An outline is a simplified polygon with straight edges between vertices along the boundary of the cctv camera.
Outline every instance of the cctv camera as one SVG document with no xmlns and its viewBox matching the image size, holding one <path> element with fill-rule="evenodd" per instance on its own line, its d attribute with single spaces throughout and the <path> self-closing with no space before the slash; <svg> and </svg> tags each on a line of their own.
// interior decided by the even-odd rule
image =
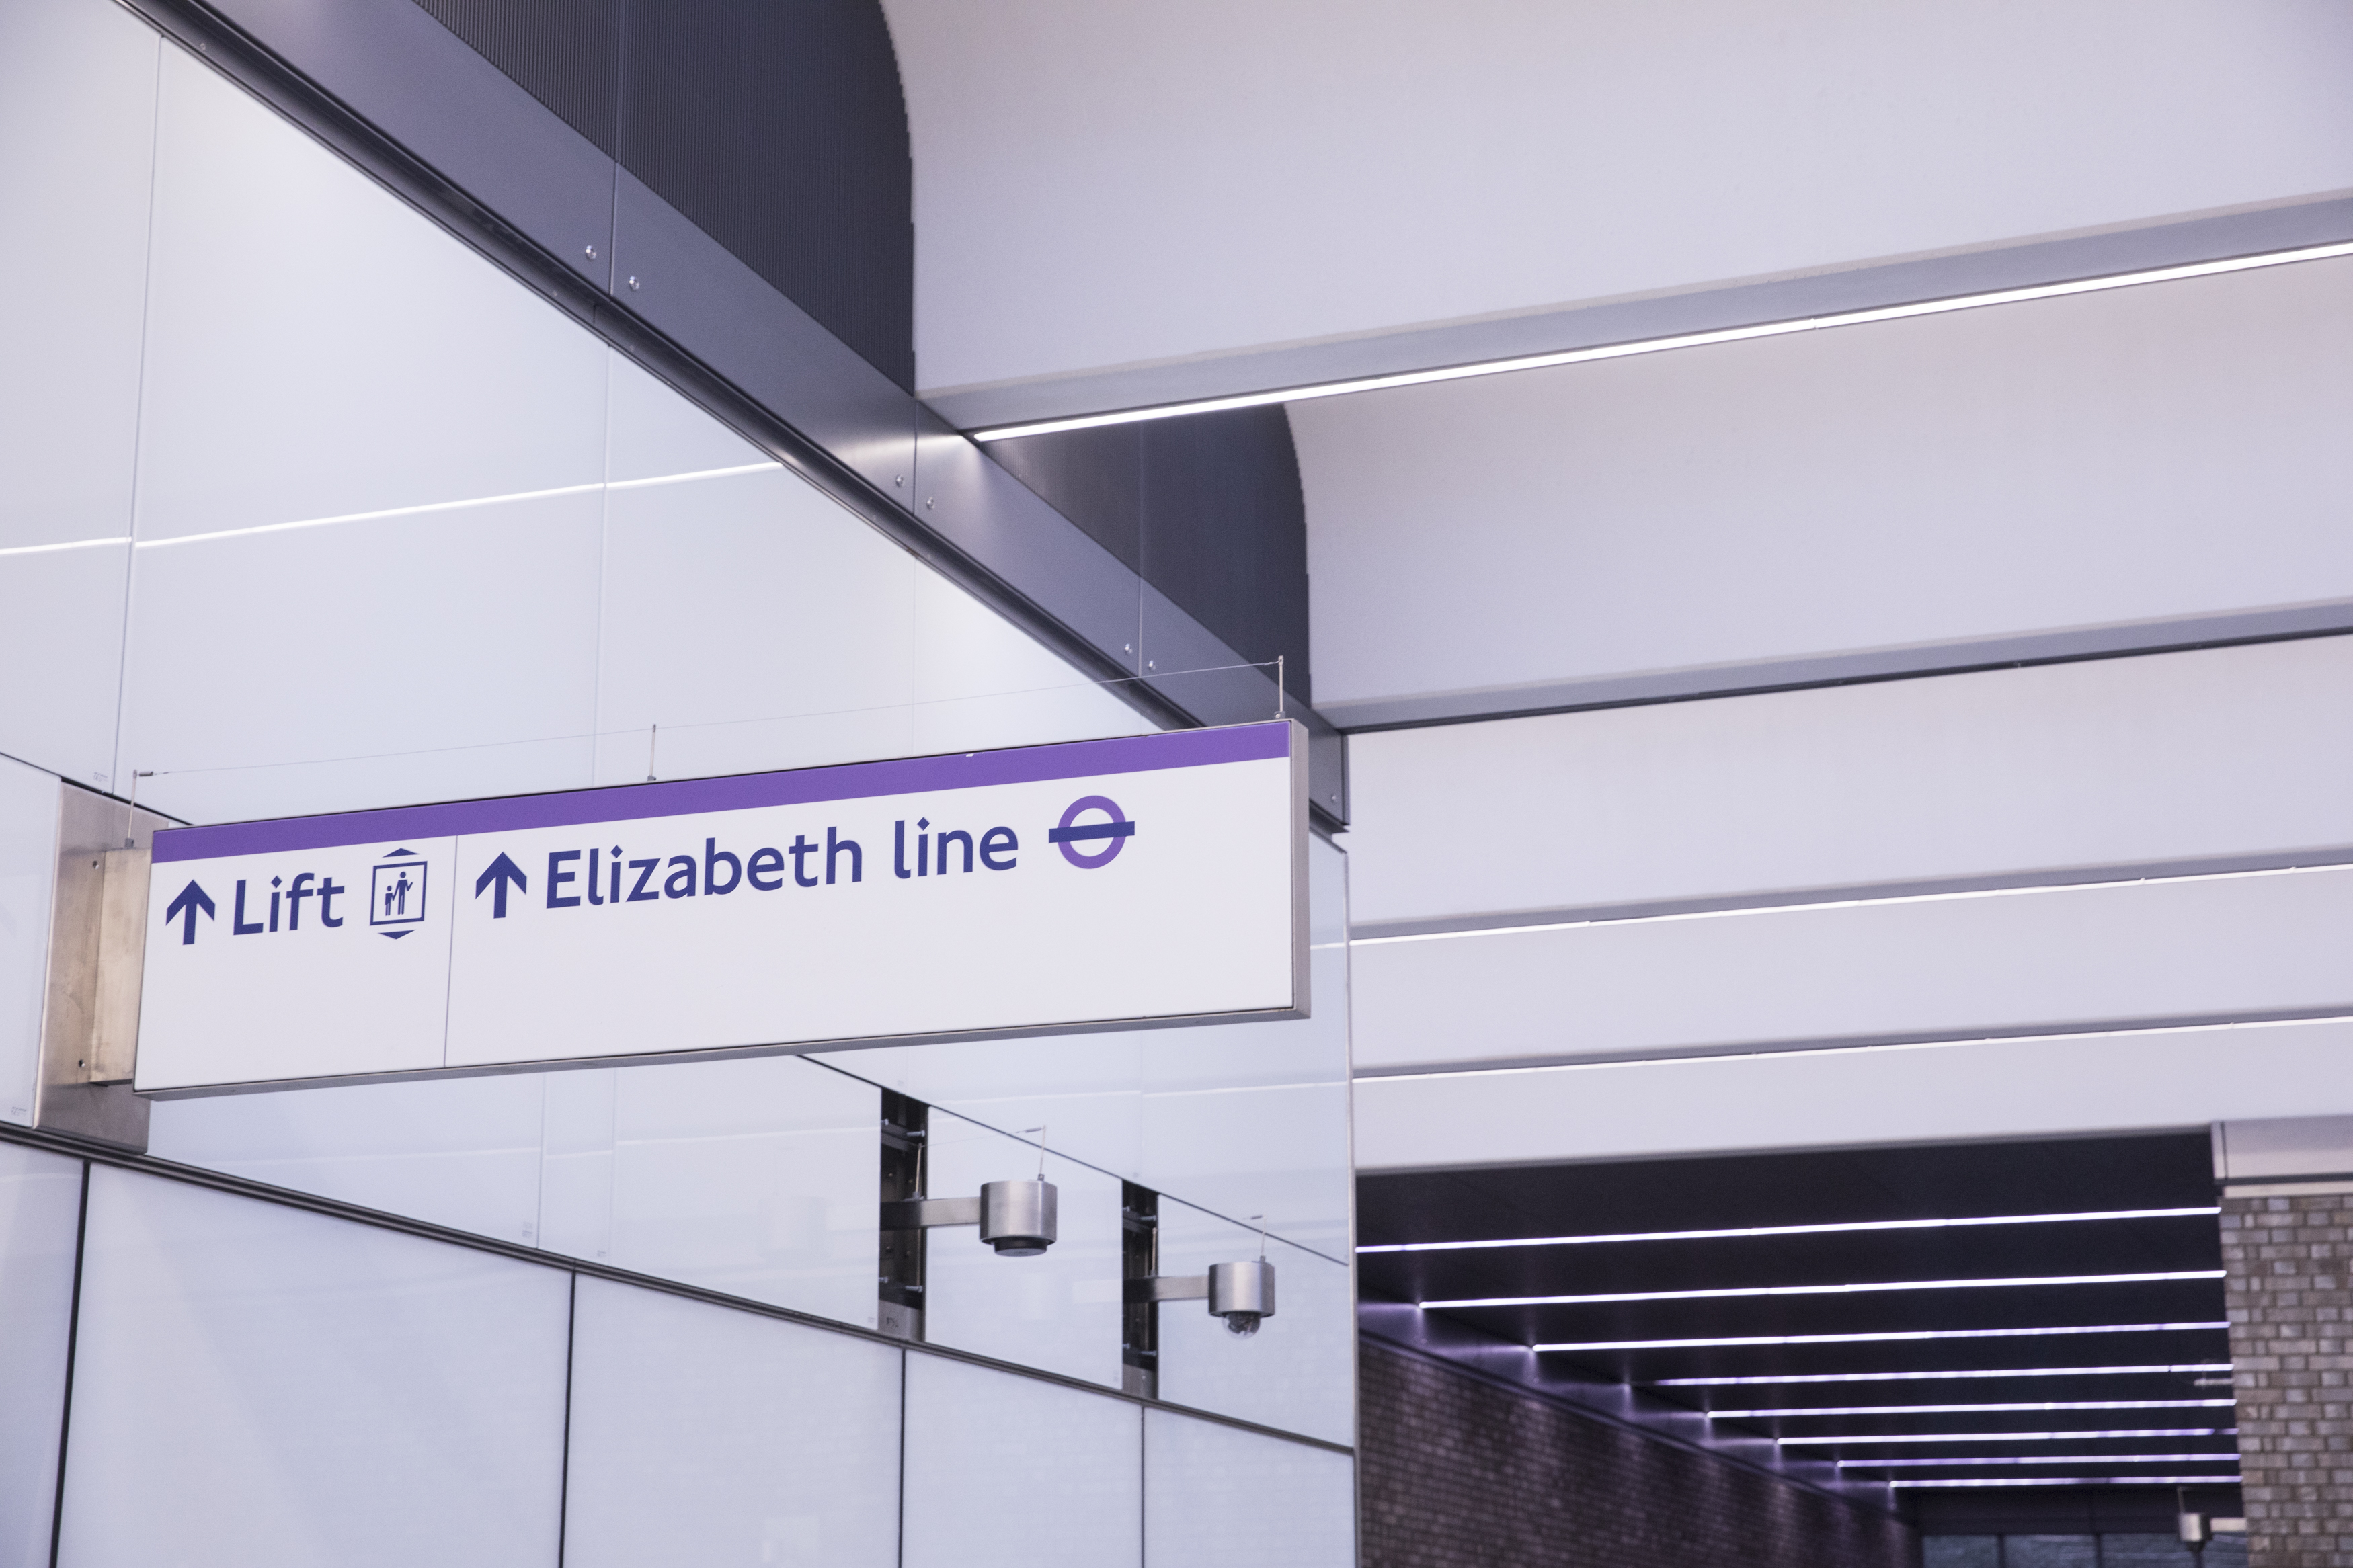
<svg viewBox="0 0 2353 1568">
<path fill-rule="evenodd" d="M 992 1246 L 999 1256 L 1027 1257 L 1043 1254 L 1057 1239 L 1058 1193 L 1053 1184 L 1040 1179 L 992 1181 L 982 1185 L 980 1197 L 979 1238 Z"/>
<path fill-rule="evenodd" d="M 1245 1337 L 1255 1333 L 1263 1319 L 1275 1314 L 1275 1271 L 1271 1264 L 1261 1258 L 1210 1265 L 1208 1278 L 1208 1311 L 1222 1320 L 1230 1333 Z"/>
</svg>

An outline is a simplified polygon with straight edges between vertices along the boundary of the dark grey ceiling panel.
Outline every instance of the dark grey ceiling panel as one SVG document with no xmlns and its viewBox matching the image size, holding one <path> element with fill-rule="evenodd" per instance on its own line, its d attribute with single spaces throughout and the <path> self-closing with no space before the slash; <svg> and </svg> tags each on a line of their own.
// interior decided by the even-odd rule
<svg viewBox="0 0 2353 1568">
<path fill-rule="evenodd" d="M 892 37 L 878 0 L 794 0 L 789 4 L 746 4 L 742 0 L 660 0 L 625 7 L 617 153 L 621 163 L 908 393 L 914 386 L 913 170 L 904 101 Z"/>
<path fill-rule="evenodd" d="M 744 262 L 626 170 L 617 175 L 612 298 L 803 435 L 824 447 L 889 499 L 907 508 L 914 475 L 915 401 Z"/>
<path fill-rule="evenodd" d="M 988 458 L 980 447 L 921 409 L 913 508 L 923 522 L 1127 673 L 1142 671 L 1137 599 L 1142 584 L 1128 565 Z"/>
<path fill-rule="evenodd" d="M 1103 427 L 992 443 L 987 452 L 991 458 L 1078 525 L 1134 572 L 1143 573 L 1145 486 L 1143 426 Z"/>
<path fill-rule="evenodd" d="M 1147 581 L 1142 588 L 1141 647 L 1147 684 L 1208 723 L 1232 723 L 1274 718 L 1278 706 L 1273 670 L 1249 662 Z"/>
<path fill-rule="evenodd" d="M 421 6 L 608 155 L 617 153 L 621 70 L 619 26 L 624 0 L 415 0 Z"/>
<path fill-rule="evenodd" d="M 345 0 L 331 6 L 297 0 L 215 0 L 214 10 L 502 221 L 582 276 L 606 283 L 611 250 L 615 166 L 612 159 L 410 0 Z"/>
</svg>

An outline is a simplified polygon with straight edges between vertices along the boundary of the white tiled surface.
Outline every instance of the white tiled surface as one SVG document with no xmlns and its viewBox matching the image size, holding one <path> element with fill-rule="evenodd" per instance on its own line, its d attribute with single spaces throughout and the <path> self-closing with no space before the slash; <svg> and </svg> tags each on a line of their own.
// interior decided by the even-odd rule
<svg viewBox="0 0 2353 1568">
<path fill-rule="evenodd" d="M 0 1119 L 21 1125 L 30 1124 L 38 1066 L 39 1034 L 46 991 L 47 955 L 56 866 L 60 785 L 51 775 L 0 757 Z"/>
<path fill-rule="evenodd" d="M 556 310 L 183 50 L 165 47 L 137 510 L 142 540 L 591 484 L 602 479 L 607 350 Z M 519 595 L 540 597 L 527 579 L 513 584 Z"/>
<path fill-rule="evenodd" d="M 547 1073 L 542 1076 L 542 1112 L 536 1240 L 541 1248 L 597 1262 L 610 1262 L 613 1249 L 617 1068 L 594 1068 Z"/>
<path fill-rule="evenodd" d="M 621 1068 L 615 1071 L 614 1147 L 610 1205 L 611 1262 L 622 1267 L 871 1328 L 876 1320 L 880 1098 L 877 1089 L 793 1057 Z M 595 1215 L 558 1218 L 551 1200 L 549 1223 L 557 1235 L 589 1231 Z"/>
<path fill-rule="evenodd" d="M 1118 1568 L 1141 1563 L 1143 1541 L 1140 1409 L 1134 1405 L 918 1353 L 907 1357 L 903 1568 Z"/>
<path fill-rule="evenodd" d="M 929 1231 L 925 1279 L 925 1338 L 931 1342 L 1118 1388 L 1121 1382 L 1121 1184 L 1117 1178 L 1049 1154 L 1044 1173 L 1058 1188 L 1059 1240 L 1045 1254 L 1025 1258 L 1000 1257 L 969 1226 L 938 1227 Z M 1032 1144 L 935 1110 L 930 1120 L 925 1191 L 930 1197 L 976 1197 L 985 1181 L 1034 1178 L 1039 1166 Z"/>
<path fill-rule="evenodd" d="M 74 1450 L 91 1461 L 67 1465 L 59 1563 L 77 1568 L 148 1562 L 224 1568 L 404 1568 L 417 1563 L 496 1566 L 555 1560 L 561 1487 L 569 1280 L 563 1272 L 100 1166 L 92 1173 L 71 1415 Z"/>
<path fill-rule="evenodd" d="M 72 1304 L 74 1261 L 81 1189 L 81 1162 L 48 1152 L 0 1142 L 0 1561 L 31 1564 L 47 1563 L 53 1520 Z"/>
<path fill-rule="evenodd" d="M 0 255 L 0 288 L 21 307 L 12 311 L 0 397 L 0 550 L 73 540 L 128 536 L 131 521 L 159 39 L 123 8 L 80 0 L 13 0 L 0 14 L 0 210 L 7 214 L 12 241 Z"/>
<path fill-rule="evenodd" d="M 624 481 L 737 468 L 774 460 L 619 352 L 608 350 L 605 479 Z"/>
<path fill-rule="evenodd" d="M 349 1086 L 153 1102 L 149 1151 L 155 1156 L 521 1244 L 532 1244 L 537 1237 L 546 1078 L 516 1076 L 409 1083 Z"/>
<path fill-rule="evenodd" d="M 12 555 L 0 550 L 0 669 L 11 672 L 0 684 L 0 750 L 97 789 L 111 789 L 131 545 L 106 543 L 58 551 Z"/>
<path fill-rule="evenodd" d="M 902 1351 L 887 1346 L 600 1280 L 581 1279 L 575 1315 L 565 1563 L 570 1568 L 631 1568 L 661 1562 L 729 1568 L 897 1568 Z"/>
<path fill-rule="evenodd" d="M 596 711 L 601 497 L 593 492 L 450 511 L 137 550 L 121 755 L 123 767 L 159 770 L 141 794 L 162 810 L 200 822 L 586 785 Z"/>
<path fill-rule="evenodd" d="M 1008 624 L 987 607 L 934 573 L 921 569 L 914 574 L 914 679 L 909 699 L 916 703 L 909 733 L 913 752 L 926 753 L 1151 732 L 1155 727 L 1125 704 Z"/>
<path fill-rule="evenodd" d="M 600 782 L 630 782 L 647 775 L 647 726 L 661 723 L 658 773 L 680 777 L 903 754 L 907 752 L 915 561 L 793 474 L 778 469 L 610 493 L 600 698 Z"/>
<path fill-rule="evenodd" d="M 1345 1456 L 1155 1410 L 1145 1412 L 1145 1445 L 1146 1559 L 1155 1568 L 1206 1562 L 1245 1568 L 1349 1568 L 1356 1562 L 1354 1462 Z"/>
<path fill-rule="evenodd" d="M 1276 1312 L 1252 1336 L 1236 1336 L 1199 1301 L 1164 1302 L 1160 1307 L 1159 1395 L 1166 1401 L 1353 1446 L 1356 1330 L 1352 1269 L 1345 1264 L 1272 1239 L 1266 1255 L 1276 1269 Z M 1257 1232 L 1165 1196 L 1158 1206 L 1159 1270 L 1166 1276 L 1202 1275 L 1214 1263 L 1244 1260 L 1259 1255 Z"/>
</svg>

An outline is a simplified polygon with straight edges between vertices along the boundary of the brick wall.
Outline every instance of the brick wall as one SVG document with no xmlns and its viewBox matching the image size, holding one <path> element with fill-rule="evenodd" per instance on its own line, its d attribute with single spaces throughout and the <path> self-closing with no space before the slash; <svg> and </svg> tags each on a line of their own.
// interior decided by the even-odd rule
<svg viewBox="0 0 2353 1568">
<path fill-rule="evenodd" d="M 2331 1568 L 2353 1563 L 2353 1389 L 2348 1389 L 2348 1275 L 2353 1275 L 2353 1191 L 2224 1197 L 2221 1220 L 2244 1498 L 2249 1525 L 2249 1568 Z"/>
<path fill-rule="evenodd" d="M 1911 1529 L 1891 1516 L 1459 1373 L 1368 1339 L 1361 1342 L 1359 1441 L 1363 1568 L 1917 1568 L 1921 1549 Z"/>
</svg>

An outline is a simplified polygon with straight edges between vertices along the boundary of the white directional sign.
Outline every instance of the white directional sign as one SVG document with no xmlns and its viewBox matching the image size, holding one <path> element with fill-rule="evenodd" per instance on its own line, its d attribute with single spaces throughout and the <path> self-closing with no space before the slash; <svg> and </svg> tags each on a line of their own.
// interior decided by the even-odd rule
<svg viewBox="0 0 2353 1568">
<path fill-rule="evenodd" d="M 438 1076 L 548 1065 L 1305 1016 L 1305 740 L 1291 721 L 1068 744 L 157 832 L 134 1087 L 145 1094 L 216 1092 L 324 1079 Z"/>
</svg>

